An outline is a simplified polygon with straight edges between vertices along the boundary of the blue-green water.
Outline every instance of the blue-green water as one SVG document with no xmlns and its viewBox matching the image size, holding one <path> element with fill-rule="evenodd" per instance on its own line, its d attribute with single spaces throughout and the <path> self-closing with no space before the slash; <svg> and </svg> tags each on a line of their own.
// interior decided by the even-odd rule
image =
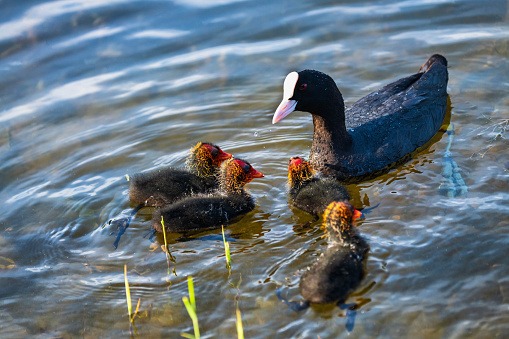
<svg viewBox="0 0 509 339">
<path fill-rule="evenodd" d="M 179 337 L 181 332 L 192 333 L 192 324 L 181 298 L 187 295 L 187 275 L 194 277 L 199 322 L 202 338 L 236 338 L 236 304 L 240 309 L 246 338 L 335 338 L 340 337 L 483 338 L 504 337 L 509 333 L 509 186 L 508 127 L 509 121 L 509 17 L 507 1 L 305 1 L 295 2 L 204 0 L 176 1 L 4 1 L 0 2 L 0 290 L 0 337 L 129 337 L 129 324 L 125 296 L 123 268 L 127 266 L 133 304 L 142 299 L 135 322 L 140 338 Z M 272 114 L 282 98 L 283 79 L 291 71 L 312 68 L 331 74 L 349 104 L 389 82 L 417 71 L 432 53 L 443 53 L 449 60 L 450 117 L 456 132 L 451 151 L 469 188 L 469 194 L 451 199 L 438 193 L 448 138 L 439 134 L 431 145 L 408 163 L 372 181 L 348 186 L 357 208 L 378 205 L 358 227 L 371 245 L 364 282 L 348 301 L 360 303 L 352 333 L 346 332 L 346 311 L 336 307 L 315 307 L 295 314 L 274 293 L 279 288 L 286 297 L 298 299 L 299 272 L 314 261 L 327 245 L 319 221 L 302 228 L 312 217 L 289 206 L 285 183 L 288 160 L 291 156 L 308 156 L 312 135 L 312 121 L 309 114 L 295 113 L 276 125 L 271 125 Z M 224 230 L 230 241 L 233 268 L 230 276 L 226 269 L 221 230 L 205 232 L 183 242 L 178 235 L 170 235 L 170 249 L 177 262 L 168 264 L 160 246 L 143 237 L 150 228 L 150 209 L 138 214 L 115 251 L 106 221 L 123 215 L 129 208 L 125 175 L 169 165 L 182 167 L 188 149 L 198 141 L 212 141 L 228 152 L 244 158 L 267 176 L 247 185 L 258 205 L 253 212 Z"/>
</svg>

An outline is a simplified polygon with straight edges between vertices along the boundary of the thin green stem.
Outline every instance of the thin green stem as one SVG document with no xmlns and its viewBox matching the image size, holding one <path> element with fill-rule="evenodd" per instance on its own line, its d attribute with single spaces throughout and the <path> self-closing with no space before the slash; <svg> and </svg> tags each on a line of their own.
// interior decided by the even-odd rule
<svg viewBox="0 0 509 339">
<path fill-rule="evenodd" d="M 168 277 L 170 274 L 170 263 L 169 265 L 170 259 L 170 254 L 168 248 L 165 228 L 163 216 L 161 216 L 161 223 L 163 231 L 164 241 L 164 248 L 166 256 L 168 269 L 167 272 Z"/>
<path fill-rule="evenodd" d="M 223 244 L 224 242 L 226 261 L 227 262 L 226 265 L 227 269 L 231 272 L 231 257 L 229 245 L 229 242 L 226 242 L 224 232 L 224 228 L 222 225 Z"/>
<path fill-rule="evenodd" d="M 196 305 L 194 291 L 193 281 L 192 276 L 188 276 L 188 281 L 189 297 L 183 297 L 182 299 L 184 304 L 193 323 L 194 331 L 194 337 L 191 335 L 185 333 L 181 333 L 181 336 L 188 338 L 194 338 L 199 339 L 200 336 L 197 313 L 196 312 Z"/>
<path fill-rule="evenodd" d="M 238 336 L 239 339 L 244 339 L 243 326 L 242 324 L 241 313 L 238 307 L 237 308 L 236 312 L 237 316 L 236 324 Z"/>
<path fill-rule="evenodd" d="M 189 297 L 194 310 L 196 311 L 196 307 L 194 289 L 193 280 L 192 276 L 188 276 L 188 281 Z"/>
<path fill-rule="evenodd" d="M 125 283 L 126 297 L 128 309 L 129 318 L 132 323 L 132 317 L 131 315 L 132 313 L 131 298 L 129 286 L 127 275 L 127 268 L 125 264 L 124 267 Z"/>
</svg>

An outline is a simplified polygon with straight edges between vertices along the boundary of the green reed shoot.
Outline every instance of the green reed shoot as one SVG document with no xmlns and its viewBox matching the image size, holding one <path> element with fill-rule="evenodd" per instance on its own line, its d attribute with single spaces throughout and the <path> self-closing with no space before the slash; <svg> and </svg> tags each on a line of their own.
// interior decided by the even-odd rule
<svg viewBox="0 0 509 339">
<path fill-rule="evenodd" d="M 197 314 L 196 313 L 196 305 L 194 291 L 193 281 L 192 276 L 188 276 L 188 281 L 189 297 L 183 297 L 182 299 L 185 306 L 193 323 L 194 331 L 194 336 L 186 333 L 181 333 L 181 336 L 187 338 L 192 338 L 199 339 L 200 337 Z"/>
<path fill-rule="evenodd" d="M 141 300 L 141 298 L 139 298 L 136 309 L 132 317 L 132 318 L 134 322 L 134 319 L 138 313 L 139 312 L 139 308 Z"/>
<path fill-rule="evenodd" d="M 128 311 L 130 321 L 132 322 L 132 317 L 131 315 L 132 313 L 131 298 L 129 286 L 127 275 L 127 268 L 125 264 L 124 266 L 125 284 L 126 296 Z"/>
<path fill-rule="evenodd" d="M 226 242 L 225 239 L 224 231 L 224 227 L 222 226 L 223 243 L 224 243 L 226 259 L 226 267 L 230 272 L 231 270 L 231 256 L 229 246 L 229 242 Z"/>
<path fill-rule="evenodd" d="M 163 230 L 164 242 L 164 250 L 166 254 L 167 263 L 168 267 L 167 275 L 169 276 L 170 274 L 170 254 L 168 248 L 166 234 L 164 222 L 163 216 L 161 216 L 161 222 Z"/>
<path fill-rule="evenodd" d="M 244 339 L 243 326 L 242 324 L 241 313 L 237 305 L 236 316 L 237 314 L 237 319 L 236 324 L 238 336 L 239 339 Z"/>
<path fill-rule="evenodd" d="M 165 252 L 168 253 L 168 249 L 166 235 L 165 227 L 164 222 L 163 216 L 161 216 L 161 222 L 163 230 L 164 242 L 165 248 Z"/>
<path fill-rule="evenodd" d="M 134 337 L 133 332 L 133 328 L 134 330 L 134 335 L 135 333 L 138 339 L 139 337 L 137 330 L 134 324 L 134 319 L 135 317 L 138 313 L 141 300 L 141 298 L 139 298 L 136 309 L 134 314 L 132 314 L 132 310 L 131 297 L 129 285 L 127 277 L 127 267 L 128 266 L 124 265 L 125 288 L 126 290 L 126 298 L 128 309 L 129 318 L 130 322 L 130 327 L 129 325 L 131 337 Z"/>
</svg>

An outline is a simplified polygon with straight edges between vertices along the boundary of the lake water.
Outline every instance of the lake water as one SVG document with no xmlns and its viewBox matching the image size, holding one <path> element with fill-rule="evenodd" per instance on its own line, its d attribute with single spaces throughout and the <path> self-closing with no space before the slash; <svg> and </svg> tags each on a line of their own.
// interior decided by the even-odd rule
<svg viewBox="0 0 509 339">
<path fill-rule="evenodd" d="M 140 338 L 174 338 L 194 330 L 181 298 L 188 294 L 187 276 L 194 278 L 200 332 L 204 338 L 236 338 L 236 308 L 238 302 L 246 338 L 483 338 L 506 337 L 509 333 L 509 136 L 509 14 L 507 1 L 441 0 L 413 1 L 241 1 L 237 0 L 113 1 L 62 0 L 58 1 L 2 1 L 0 17 L 0 310 L 2 338 L 129 337 L 129 328 L 123 274 L 126 264 L 134 306 L 141 299 L 135 323 Z M 433 52 L 445 55 L 449 62 L 450 119 L 456 130 L 450 151 L 468 188 L 468 194 L 449 198 L 439 192 L 449 136 L 439 133 L 428 147 L 409 162 L 376 179 L 348 187 L 357 208 L 378 206 L 357 225 L 371 245 L 364 281 L 346 302 L 360 305 L 354 320 L 345 310 L 331 305 L 294 312 L 277 298 L 276 290 L 289 300 L 299 300 L 298 282 L 302 270 L 316 260 L 327 244 L 320 220 L 305 226 L 312 216 L 289 206 L 286 184 L 287 160 L 292 156 L 308 157 L 313 131 L 311 115 L 297 112 L 276 125 L 271 124 L 272 115 L 281 100 L 283 80 L 290 71 L 312 68 L 330 74 L 336 81 L 348 105 L 389 82 L 415 72 Z M 130 208 L 125 175 L 166 166 L 183 166 L 189 148 L 199 141 L 210 141 L 250 163 L 267 177 L 255 180 L 247 187 L 256 200 L 256 209 L 225 230 L 232 253 L 232 272 L 227 272 L 221 230 L 207 231 L 184 240 L 178 235 L 168 236 L 174 261 L 169 266 L 160 247 L 163 237 L 157 235 L 155 244 L 143 237 L 150 228 L 151 210 L 143 210 L 134 220 L 115 251 L 108 220 L 124 216 Z M 353 329 L 347 330 L 347 321 L 354 321 Z"/>
</svg>

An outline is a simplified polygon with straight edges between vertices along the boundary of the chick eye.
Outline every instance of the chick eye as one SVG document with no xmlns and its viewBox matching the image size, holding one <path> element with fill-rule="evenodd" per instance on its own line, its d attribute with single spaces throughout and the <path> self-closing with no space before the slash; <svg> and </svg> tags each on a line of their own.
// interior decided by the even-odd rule
<svg viewBox="0 0 509 339">
<path fill-rule="evenodd" d="M 251 168 L 251 166 L 247 164 L 244 164 L 243 169 L 246 173 L 250 173 L 249 172 Z"/>
<path fill-rule="evenodd" d="M 307 84 L 305 83 L 304 83 L 300 85 L 300 89 L 303 90 L 307 88 Z"/>
<path fill-rule="evenodd" d="M 213 157 L 217 157 L 218 156 L 218 152 L 217 148 L 212 148 L 211 151 L 211 153 Z"/>
</svg>

